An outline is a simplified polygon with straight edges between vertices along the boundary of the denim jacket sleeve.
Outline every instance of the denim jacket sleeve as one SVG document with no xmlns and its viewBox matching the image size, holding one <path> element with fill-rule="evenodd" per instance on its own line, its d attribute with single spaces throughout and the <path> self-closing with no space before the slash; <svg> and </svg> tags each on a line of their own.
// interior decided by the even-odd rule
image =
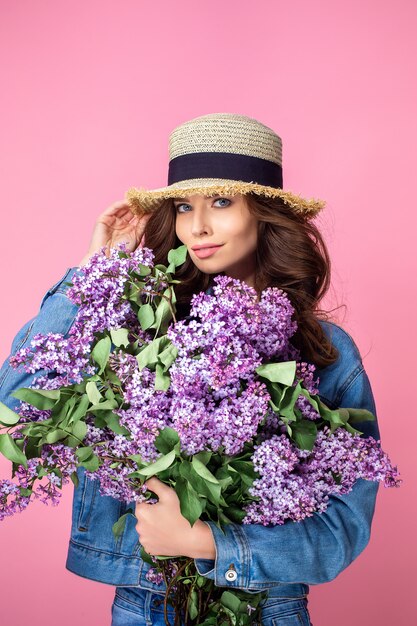
<svg viewBox="0 0 417 626">
<path fill-rule="evenodd" d="M 71 281 L 78 268 L 68 268 L 63 277 L 47 291 L 42 299 L 38 315 L 29 320 L 19 331 L 13 340 L 10 354 L 0 369 L 0 400 L 14 411 L 18 406 L 20 401 L 9 394 L 21 387 L 27 387 L 33 382 L 34 378 L 45 373 L 46 371 L 40 370 L 34 374 L 25 372 L 23 368 L 13 369 L 9 361 L 11 355 L 21 348 L 27 347 L 35 334 L 51 332 L 67 334 L 77 314 L 78 306 L 72 303 L 65 294 L 68 288 L 67 281 Z"/>
<path fill-rule="evenodd" d="M 330 496 L 328 507 L 323 513 L 316 513 L 299 522 L 289 521 L 277 526 L 265 526 L 254 524 L 227 524 L 224 533 L 211 521 L 205 522 L 210 526 L 215 543 L 216 560 L 195 559 L 195 564 L 199 573 L 214 580 L 216 585 L 226 585 L 230 587 L 261 589 L 284 583 L 318 584 L 332 580 L 350 564 L 364 549 L 369 542 L 371 526 L 379 483 L 358 478 L 349 494 Z M 353 407 L 369 409 L 376 416 L 375 405 L 368 377 L 359 358 L 349 359 L 351 369 L 343 373 L 343 385 L 337 385 L 338 389 L 343 388 L 343 394 L 335 393 L 340 407 Z M 372 436 L 379 440 L 378 425 L 376 421 L 358 423 L 357 428 L 363 432 L 363 436 Z M 339 329 L 353 344 L 352 354 L 358 355 L 357 349 L 350 337 L 343 331 Z M 338 377 L 343 369 L 342 362 L 338 368 Z M 230 583 L 230 570 L 232 570 L 234 582 Z"/>
</svg>

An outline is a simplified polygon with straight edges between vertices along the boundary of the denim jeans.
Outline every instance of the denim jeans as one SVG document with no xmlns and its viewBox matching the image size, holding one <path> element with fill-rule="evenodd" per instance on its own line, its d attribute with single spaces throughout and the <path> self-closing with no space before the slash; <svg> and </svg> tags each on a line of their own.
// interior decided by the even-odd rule
<svg viewBox="0 0 417 626">
<path fill-rule="evenodd" d="M 163 595 L 139 588 L 117 587 L 112 608 L 112 619 L 111 626 L 165 626 L 163 607 Z M 308 600 L 306 596 L 295 598 L 274 598 L 268 602 L 268 606 L 262 611 L 262 626 L 312 626 L 307 608 Z M 172 607 L 168 606 L 168 618 L 171 624 L 174 624 Z"/>
<path fill-rule="evenodd" d="M 165 626 L 163 600 L 165 596 L 141 588 L 117 587 L 112 607 L 112 619 L 111 626 Z M 168 605 L 168 619 L 173 625 L 174 621 L 174 613 L 172 607 Z"/>
</svg>

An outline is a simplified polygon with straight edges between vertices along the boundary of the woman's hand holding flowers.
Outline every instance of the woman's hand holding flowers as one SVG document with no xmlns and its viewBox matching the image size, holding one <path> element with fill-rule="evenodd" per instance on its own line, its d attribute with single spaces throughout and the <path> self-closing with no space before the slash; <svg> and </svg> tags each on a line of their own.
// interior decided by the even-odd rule
<svg viewBox="0 0 417 626">
<path fill-rule="evenodd" d="M 155 476 L 146 481 L 147 488 L 155 493 L 160 500 L 154 504 L 146 502 L 136 504 L 136 528 L 140 537 L 140 541 L 147 553 L 154 556 L 186 556 L 193 558 L 215 559 L 216 554 L 214 541 L 210 527 L 201 520 L 197 520 L 192 527 L 187 519 L 181 514 L 179 499 L 174 489 L 163 483 Z"/>
<path fill-rule="evenodd" d="M 146 224 L 151 214 L 134 215 L 127 201 L 123 200 L 114 203 L 107 208 L 97 219 L 91 239 L 89 249 L 79 265 L 85 265 L 93 254 L 98 251 L 105 245 L 108 249 L 116 247 L 116 245 L 122 242 L 126 242 L 128 251 L 133 252 L 139 245 L 143 236 Z"/>
</svg>

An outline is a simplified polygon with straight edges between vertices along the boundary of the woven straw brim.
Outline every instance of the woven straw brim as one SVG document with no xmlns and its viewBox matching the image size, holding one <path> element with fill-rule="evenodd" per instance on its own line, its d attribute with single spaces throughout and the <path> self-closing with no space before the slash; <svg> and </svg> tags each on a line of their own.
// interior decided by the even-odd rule
<svg viewBox="0 0 417 626">
<path fill-rule="evenodd" d="M 134 214 L 152 213 L 164 199 L 171 198 L 189 196 L 194 194 L 211 195 L 223 194 L 227 195 L 252 193 L 270 198 L 279 197 L 296 212 L 311 217 L 315 216 L 325 205 L 325 201 L 318 199 L 306 199 L 291 192 L 278 188 L 240 181 L 221 179 L 191 179 L 175 183 L 166 187 L 152 190 L 132 187 L 126 192 L 125 197 L 131 207 Z"/>
</svg>

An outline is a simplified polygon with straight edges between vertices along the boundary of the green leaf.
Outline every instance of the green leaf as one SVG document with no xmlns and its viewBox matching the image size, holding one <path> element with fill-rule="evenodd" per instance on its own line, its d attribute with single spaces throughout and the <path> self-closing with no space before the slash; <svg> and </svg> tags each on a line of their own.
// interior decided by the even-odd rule
<svg viewBox="0 0 417 626">
<path fill-rule="evenodd" d="M 21 388 L 10 394 L 20 400 L 32 405 L 41 410 L 47 410 L 52 408 L 57 400 L 60 398 L 60 390 L 46 390 L 26 388 Z"/>
<path fill-rule="evenodd" d="M 9 460 L 14 463 L 22 465 L 27 468 L 27 461 L 26 457 L 16 444 L 13 438 L 8 434 L 0 434 L 0 453 Z"/>
<path fill-rule="evenodd" d="M 78 421 L 72 426 L 71 431 L 72 435 L 77 438 L 77 439 L 82 441 L 86 435 L 87 433 L 87 426 L 85 422 L 80 420 L 79 421 Z"/>
<path fill-rule="evenodd" d="M 149 564 L 153 566 L 155 566 L 155 564 L 152 559 L 151 557 L 152 556 L 148 554 L 143 547 L 144 546 L 141 546 L 140 555 L 142 560 Z"/>
<path fill-rule="evenodd" d="M 90 407 L 89 412 L 95 413 L 97 411 L 112 410 L 118 406 L 117 401 L 109 399 L 107 399 L 102 402 L 97 403 L 99 404 L 94 404 Z"/>
<path fill-rule="evenodd" d="M 124 346 L 122 347 L 126 347 L 129 345 L 128 334 L 129 333 L 128 329 L 124 328 L 118 328 L 120 329 L 116 329 L 110 330 L 111 339 L 113 344 L 117 347 Z"/>
<path fill-rule="evenodd" d="M 76 488 L 79 484 L 79 479 L 76 471 L 74 471 L 70 476 L 71 480 Z"/>
<path fill-rule="evenodd" d="M 140 371 L 145 367 L 155 366 L 158 361 L 158 357 L 159 353 L 163 351 L 170 342 L 169 338 L 165 336 L 161 336 L 151 342 L 144 348 L 141 351 L 136 357 Z"/>
<path fill-rule="evenodd" d="M 142 264 L 139 264 L 139 273 L 141 277 L 145 277 L 151 274 L 151 268 L 146 265 Z"/>
<path fill-rule="evenodd" d="M 218 507 L 221 505 L 224 506 L 227 504 L 221 494 L 221 486 L 219 482 L 215 483 L 206 480 L 196 472 L 193 466 L 189 461 L 183 460 L 179 465 L 179 473 L 184 479 L 188 481 L 201 499 L 203 509 L 206 505 L 206 501 L 202 499 L 203 497 L 212 502 Z"/>
<path fill-rule="evenodd" d="M 286 361 L 288 362 L 271 363 L 258 366 L 255 371 L 262 377 L 274 382 L 289 386 L 293 383 L 296 371 L 296 361 Z"/>
<path fill-rule="evenodd" d="M 199 459 L 193 456 L 192 461 L 192 465 L 196 473 L 207 481 L 215 484 L 219 484 L 219 481 L 217 479 Z"/>
<path fill-rule="evenodd" d="M 198 595 L 196 590 L 193 590 L 190 595 L 190 600 L 188 604 L 188 612 L 190 616 L 190 617 L 193 621 L 198 615 Z"/>
<path fill-rule="evenodd" d="M 268 383 L 268 391 L 271 398 L 271 402 L 270 403 L 274 411 L 278 412 L 278 408 L 286 391 L 288 388 L 287 386 L 283 386 L 278 383 Z"/>
<path fill-rule="evenodd" d="M 338 410 L 332 410 L 326 405 L 317 397 L 317 402 L 320 414 L 322 418 L 330 423 L 331 433 L 332 433 L 340 426 L 344 426 L 345 423 L 340 414 Z"/>
<path fill-rule="evenodd" d="M 178 355 L 178 348 L 171 343 L 158 355 L 158 361 L 162 363 L 167 371 L 177 357 Z"/>
<path fill-rule="evenodd" d="M 88 470 L 93 472 L 97 470 L 100 464 L 99 460 L 97 456 L 93 454 L 90 457 L 79 463 Z"/>
<path fill-rule="evenodd" d="M 301 384 L 297 383 L 296 387 L 287 387 L 285 390 L 278 408 L 279 408 L 279 414 L 284 417 L 286 417 L 290 421 L 296 420 L 296 416 L 294 410 L 295 405 L 297 400 L 301 393 Z"/>
<path fill-rule="evenodd" d="M 93 453 L 93 448 L 90 446 L 83 446 L 85 447 L 81 447 L 76 450 L 76 455 L 80 461 L 83 461 L 89 458 Z"/>
<path fill-rule="evenodd" d="M 254 467 L 252 462 L 248 461 L 241 461 L 237 460 L 235 461 L 232 459 L 229 465 L 239 473 L 241 478 L 246 477 L 250 480 L 251 484 L 256 478 L 259 478 L 259 474 L 256 471 Z"/>
<path fill-rule="evenodd" d="M 339 407 L 337 410 L 338 415 L 344 426 L 348 421 L 349 419 L 349 413 L 348 409 Z"/>
<path fill-rule="evenodd" d="M 225 507 L 224 512 L 232 522 L 236 523 L 241 524 L 246 515 L 246 511 L 243 511 L 241 508 L 237 507 Z"/>
<path fill-rule="evenodd" d="M 165 427 L 158 435 L 155 440 L 155 446 L 160 453 L 166 454 L 175 448 L 174 447 L 178 445 L 180 441 L 178 433 L 173 428 L 169 427 Z"/>
<path fill-rule="evenodd" d="M 72 390 L 77 393 L 82 394 L 84 394 L 86 389 L 86 382 L 88 382 L 84 379 L 81 383 L 75 384 L 71 386 Z"/>
<path fill-rule="evenodd" d="M 213 454 L 211 451 L 208 451 L 204 450 L 194 455 L 193 458 L 195 458 L 202 462 L 205 466 L 208 464 Z"/>
<path fill-rule="evenodd" d="M 93 358 L 100 367 L 99 374 L 103 372 L 105 368 L 110 354 L 111 348 L 111 341 L 110 337 L 106 336 L 97 342 L 93 349 L 91 354 Z"/>
<path fill-rule="evenodd" d="M 25 450 L 25 455 L 27 459 L 37 458 L 40 457 L 41 451 L 41 447 L 39 443 L 39 439 L 37 438 L 28 438 Z"/>
<path fill-rule="evenodd" d="M 223 489 L 226 489 L 233 481 L 232 477 L 230 475 L 229 471 L 227 467 L 220 467 L 216 472 L 216 477 Z"/>
<path fill-rule="evenodd" d="M 164 369 L 160 363 L 156 363 L 155 373 L 156 373 L 154 386 L 155 390 L 159 391 L 166 391 L 169 389 L 171 381 L 170 376 Z"/>
<path fill-rule="evenodd" d="M 226 619 L 220 623 L 224 624 L 227 624 L 231 626 L 237 626 L 238 622 L 237 623 L 237 618 L 234 612 L 232 611 L 227 607 L 221 604 L 221 609 L 220 607 L 222 617 L 224 618 L 226 614 Z"/>
<path fill-rule="evenodd" d="M 175 490 L 179 498 L 181 514 L 190 522 L 191 526 L 193 526 L 195 522 L 200 516 L 203 510 L 202 502 L 194 489 L 187 480 L 180 476 L 177 480 L 175 486 Z"/>
<path fill-rule="evenodd" d="M 154 324 L 155 320 L 155 314 L 152 306 L 149 302 L 140 306 L 137 316 L 140 323 L 142 330 L 146 331 Z"/>
<path fill-rule="evenodd" d="M 107 388 L 105 392 L 105 397 L 107 400 L 111 400 L 114 401 L 116 396 L 112 388 Z"/>
<path fill-rule="evenodd" d="M 162 327 L 162 332 L 164 332 L 168 322 L 172 319 L 172 313 L 170 305 L 168 301 L 163 297 L 159 303 L 155 312 L 155 320 L 151 327 L 156 329 L 157 334 Z M 164 292 L 164 296 L 170 297 L 170 289 L 166 289 Z"/>
<path fill-rule="evenodd" d="M 373 413 L 365 409 L 347 408 L 347 410 L 349 413 L 349 420 L 348 420 L 350 424 L 359 423 L 365 421 L 373 421 L 376 419 Z"/>
<path fill-rule="evenodd" d="M 224 591 L 222 594 L 220 599 L 222 604 L 229 609 L 235 613 L 238 613 L 240 606 L 241 601 L 238 597 L 231 592 L 229 591 Z"/>
<path fill-rule="evenodd" d="M 330 422 L 332 434 L 338 427 L 344 427 L 349 414 L 342 409 L 335 409 L 337 410 L 332 410 L 326 413 L 326 418 Z"/>
<path fill-rule="evenodd" d="M 359 435 L 363 435 L 364 434 L 363 431 L 356 429 L 348 423 L 345 426 L 346 430 L 350 433 L 355 435 L 355 434 Z"/>
<path fill-rule="evenodd" d="M 104 417 L 105 425 L 111 430 L 117 434 L 128 435 L 130 434 L 130 431 L 122 425 L 120 423 L 120 417 L 116 414 L 112 412 L 108 412 Z"/>
<path fill-rule="evenodd" d="M 5 405 L 4 403 L 0 402 L 0 422 L 5 425 L 13 425 L 17 423 L 20 419 L 20 415 L 15 412 Z"/>
<path fill-rule="evenodd" d="M 181 265 L 185 262 L 187 255 L 187 245 L 182 245 L 177 248 L 169 250 L 167 258 L 169 263 L 174 265 L 177 267 Z"/>
<path fill-rule="evenodd" d="M 57 424 L 61 423 L 63 428 L 67 424 L 77 402 L 77 395 L 72 395 L 67 400 L 67 394 L 62 394 L 60 399 L 54 406 L 52 410 L 51 417 L 53 422 Z"/>
<path fill-rule="evenodd" d="M 313 449 L 317 433 L 317 426 L 313 421 L 303 420 L 302 421 L 293 423 L 292 425 L 293 437 L 295 441 L 299 448 L 309 450 Z"/>
<path fill-rule="evenodd" d="M 142 469 L 138 470 L 140 474 L 149 478 L 149 477 L 153 476 L 159 472 L 164 470 L 171 466 L 175 459 L 176 455 L 175 450 L 171 450 L 168 454 L 164 455 L 159 458 L 153 463 Z"/>
<path fill-rule="evenodd" d="M 58 428 L 48 432 L 45 437 L 45 441 L 50 444 L 55 443 L 67 437 L 68 433 L 59 428 Z"/>
<path fill-rule="evenodd" d="M 102 398 L 102 396 L 97 387 L 96 383 L 92 381 L 89 381 L 86 386 L 86 391 L 88 398 L 92 405 L 95 405 L 99 403 Z"/>
<path fill-rule="evenodd" d="M 80 398 L 77 406 L 73 413 L 72 412 L 71 418 L 74 423 L 86 415 L 88 407 L 90 402 L 88 397 L 87 394 L 83 394 Z"/>
</svg>

